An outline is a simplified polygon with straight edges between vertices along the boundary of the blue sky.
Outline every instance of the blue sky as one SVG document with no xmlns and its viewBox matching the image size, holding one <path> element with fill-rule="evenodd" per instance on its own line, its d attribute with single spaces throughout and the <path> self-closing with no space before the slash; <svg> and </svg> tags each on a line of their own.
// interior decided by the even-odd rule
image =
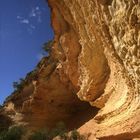
<svg viewBox="0 0 140 140">
<path fill-rule="evenodd" d="M 6 97 L 13 91 L 12 82 L 17 81 L 21 78 L 24 78 L 26 74 L 27 73 L 32 70 L 33 70 L 37 63 L 41 58 L 43 52 L 41 48 L 42 44 L 53 38 L 53 32 L 50 23 L 50 10 L 45 0 L 0 0 L 0 103 L 1 105 L 5 98 Z"/>
</svg>

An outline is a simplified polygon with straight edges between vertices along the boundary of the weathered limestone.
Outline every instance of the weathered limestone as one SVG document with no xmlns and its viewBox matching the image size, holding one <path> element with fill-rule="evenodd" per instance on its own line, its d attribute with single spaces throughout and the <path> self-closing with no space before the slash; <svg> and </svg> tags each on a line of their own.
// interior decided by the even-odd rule
<svg viewBox="0 0 140 140">
<path fill-rule="evenodd" d="M 59 34 L 59 41 L 62 37 L 65 42 L 69 41 L 68 34 L 71 36 L 70 32 L 66 30 L 64 32 L 63 27 L 64 20 L 69 29 L 74 30 L 77 38 L 77 47 L 73 45 L 73 50 L 80 47 L 80 52 L 77 59 L 79 76 L 78 79 L 79 90 L 77 94 L 80 99 L 90 102 L 91 105 L 96 106 L 101 108 L 100 112 L 95 116 L 94 120 L 97 120 L 98 126 L 99 124 L 99 129 L 96 133 L 96 137 L 103 138 L 112 137 L 121 139 L 122 138 L 132 138 L 136 135 L 140 133 L 140 82 L 139 80 L 140 76 L 139 72 L 140 66 L 140 47 L 139 40 L 140 36 L 139 33 L 140 15 L 139 17 L 140 2 L 131 0 L 130 1 L 120 0 L 64 0 L 60 1 L 54 0 L 49 0 L 50 5 L 52 9 L 53 16 L 52 17 L 52 24 L 55 30 L 55 25 L 59 25 L 58 29 L 57 34 Z M 66 48 L 69 49 L 69 43 L 67 43 L 67 47 L 62 44 L 62 48 Z M 67 57 L 66 61 L 67 63 L 70 61 Z M 60 20 L 60 14 L 62 18 Z M 63 53 L 67 56 L 67 53 Z M 73 36 L 74 40 L 76 38 Z"/>
<path fill-rule="evenodd" d="M 25 88 L 20 94 L 17 95 L 18 102 L 12 99 L 12 109 L 15 113 L 8 114 L 15 123 L 22 123 L 34 128 L 43 127 L 45 123 L 50 127 L 53 127 L 56 122 L 62 120 L 68 125 L 70 129 L 76 126 L 69 126 L 73 121 L 77 111 L 80 117 L 74 121 L 81 121 L 76 127 L 80 127 L 79 132 L 87 136 L 89 140 L 99 139 L 112 140 L 121 140 L 139 138 L 140 132 L 140 30 L 140 0 L 47 0 L 51 9 L 51 13 L 52 25 L 55 33 L 53 47 L 49 58 L 46 58 L 42 65 L 38 70 L 37 75 L 37 79 L 31 81 L 32 85 L 30 85 L 31 90 L 25 92 Z M 82 116 L 87 116 L 85 115 L 90 114 L 86 121 L 82 121 Z M 94 105 L 100 109 L 97 114 L 93 111 L 95 110 Z M 5 105 L 5 112 L 9 111 Z M 11 102 L 6 102 L 7 106 L 11 103 Z M 90 103 L 91 107 L 86 102 Z"/>
</svg>

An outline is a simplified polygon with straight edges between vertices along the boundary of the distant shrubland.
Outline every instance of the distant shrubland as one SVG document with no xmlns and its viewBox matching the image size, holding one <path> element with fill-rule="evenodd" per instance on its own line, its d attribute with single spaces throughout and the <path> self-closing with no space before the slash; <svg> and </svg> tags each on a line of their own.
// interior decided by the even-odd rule
<svg viewBox="0 0 140 140">
<path fill-rule="evenodd" d="M 67 131 L 65 124 L 63 122 L 59 122 L 59 124 L 58 122 L 54 128 L 50 130 L 46 128 L 45 129 L 41 129 L 37 131 L 31 132 L 31 133 L 28 137 L 27 139 L 30 140 L 51 140 L 55 137 L 57 136 L 58 137 L 62 139 L 63 140 L 84 140 L 84 137 L 80 135 L 78 131 L 76 130 L 74 130 L 69 133 L 67 133 L 68 129 Z M 6 130 L 6 129 L 0 132 L 0 140 L 21 140 L 21 139 L 23 135 L 25 136 L 27 131 L 26 130 L 24 127 L 20 126 L 14 126 L 16 127 L 12 127 Z"/>
</svg>

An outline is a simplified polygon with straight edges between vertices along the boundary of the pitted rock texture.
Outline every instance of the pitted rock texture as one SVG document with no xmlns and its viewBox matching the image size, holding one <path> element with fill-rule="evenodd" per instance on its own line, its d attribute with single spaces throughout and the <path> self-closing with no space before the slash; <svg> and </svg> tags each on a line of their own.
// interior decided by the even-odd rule
<svg viewBox="0 0 140 140">
<path fill-rule="evenodd" d="M 140 2 L 131 0 L 130 1 L 120 0 L 74 0 L 65 0 L 59 1 L 53 0 L 49 0 L 55 20 L 52 20 L 53 26 L 58 25 L 61 31 L 64 29 L 63 26 L 64 20 L 69 29 L 74 30 L 77 38 L 77 47 L 73 45 L 73 50 L 80 47 L 80 52 L 77 59 L 78 66 L 77 70 L 79 74 L 78 81 L 79 90 L 77 93 L 78 97 L 82 100 L 90 102 L 91 105 L 96 106 L 101 108 L 101 109 L 94 119 L 99 125 L 99 129 L 96 133 L 96 137 L 103 138 L 112 137 L 121 139 L 122 138 L 132 138 L 136 135 L 140 133 L 140 82 L 139 80 L 140 76 L 139 72 L 140 66 L 140 45 L 139 41 L 140 35 L 139 36 L 140 15 L 139 17 Z M 59 40 L 63 39 L 64 42 L 68 40 L 68 34 L 71 35 L 70 31 L 57 32 L 59 34 Z M 65 44 L 60 42 L 63 48 L 67 48 Z M 63 22 L 59 22 L 60 18 L 60 14 L 62 18 Z M 64 62 L 71 62 L 68 58 Z M 73 36 L 74 40 L 76 38 Z M 65 52 L 63 53 L 67 56 Z M 64 72 L 67 74 L 67 71 Z"/>
<path fill-rule="evenodd" d="M 45 123 L 51 128 L 57 121 L 62 120 L 69 126 L 69 129 L 76 127 L 81 127 L 77 130 L 82 134 L 86 135 L 89 140 L 99 139 L 108 140 L 124 140 L 128 139 L 139 138 L 140 134 L 140 29 L 140 0 L 47 0 L 51 9 L 51 13 L 52 25 L 55 33 L 53 45 L 49 58 L 44 59 L 43 63 L 37 71 L 37 79 L 31 81 L 32 85 L 32 90 L 27 90 L 31 92 L 26 92 L 26 97 L 20 98 L 24 95 L 25 89 L 18 95 L 19 98 L 18 102 L 12 99 L 13 109 L 15 114 L 9 113 L 15 123 L 26 123 L 31 127 L 42 127 Z M 74 120 L 76 111 L 79 116 L 74 122 L 80 121 L 82 122 L 75 126 L 70 126 Z M 94 105 L 99 108 L 99 112 L 95 111 Z M 12 103 L 10 102 L 6 102 L 7 106 Z M 18 114 L 19 115 L 18 119 L 14 120 Z M 8 111 L 8 107 L 5 107 L 5 111 Z M 83 119 L 85 115 L 89 116 L 85 119 Z M 17 102 L 21 103 L 17 107 Z M 90 107 L 86 102 L 90 103 Z"/>
</svg>

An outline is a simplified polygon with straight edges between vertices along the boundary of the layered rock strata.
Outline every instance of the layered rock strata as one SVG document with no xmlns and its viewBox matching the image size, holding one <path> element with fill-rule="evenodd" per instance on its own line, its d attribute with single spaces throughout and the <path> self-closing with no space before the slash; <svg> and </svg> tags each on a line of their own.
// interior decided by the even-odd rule
<svg viewBox="0 0 140 140">
<path fill-rule="evenodd" d="M 45 122 L 49 127 L 53 127 L 56 122 L 62 120 L 71 128 L 77 127 L 80 133 L 88 136 L 88 139 L 100 139 L 111 140 L 115 139 L 120 140 L 138 138 L 140 134 L 140 30 L 140 1 L 136 0 L 57 0 L 47 0 L 51 9 L 51 16 L 53 29 L 55 34 L 52 49 L 49 58 L 44 59 L 43 63 L 37 71 L 37 78 L 31 81 L 16 97 L 17 98 L 5 103 L 5 113 L 10 108 L 14 113 L 12 115 L 7 113 L 15 123 L 27 123 L 28 126 L 37 127 L 43 127 Z M 70 126 L 74 119 L 77 111 L 80 119 L 75 119 L 82 122 L 75 126 Z M 95 107 L 99 108 L 99 112 L 95 111 Z M 83 115 L 86 119 L 82 118 Z"/>
</svg>

